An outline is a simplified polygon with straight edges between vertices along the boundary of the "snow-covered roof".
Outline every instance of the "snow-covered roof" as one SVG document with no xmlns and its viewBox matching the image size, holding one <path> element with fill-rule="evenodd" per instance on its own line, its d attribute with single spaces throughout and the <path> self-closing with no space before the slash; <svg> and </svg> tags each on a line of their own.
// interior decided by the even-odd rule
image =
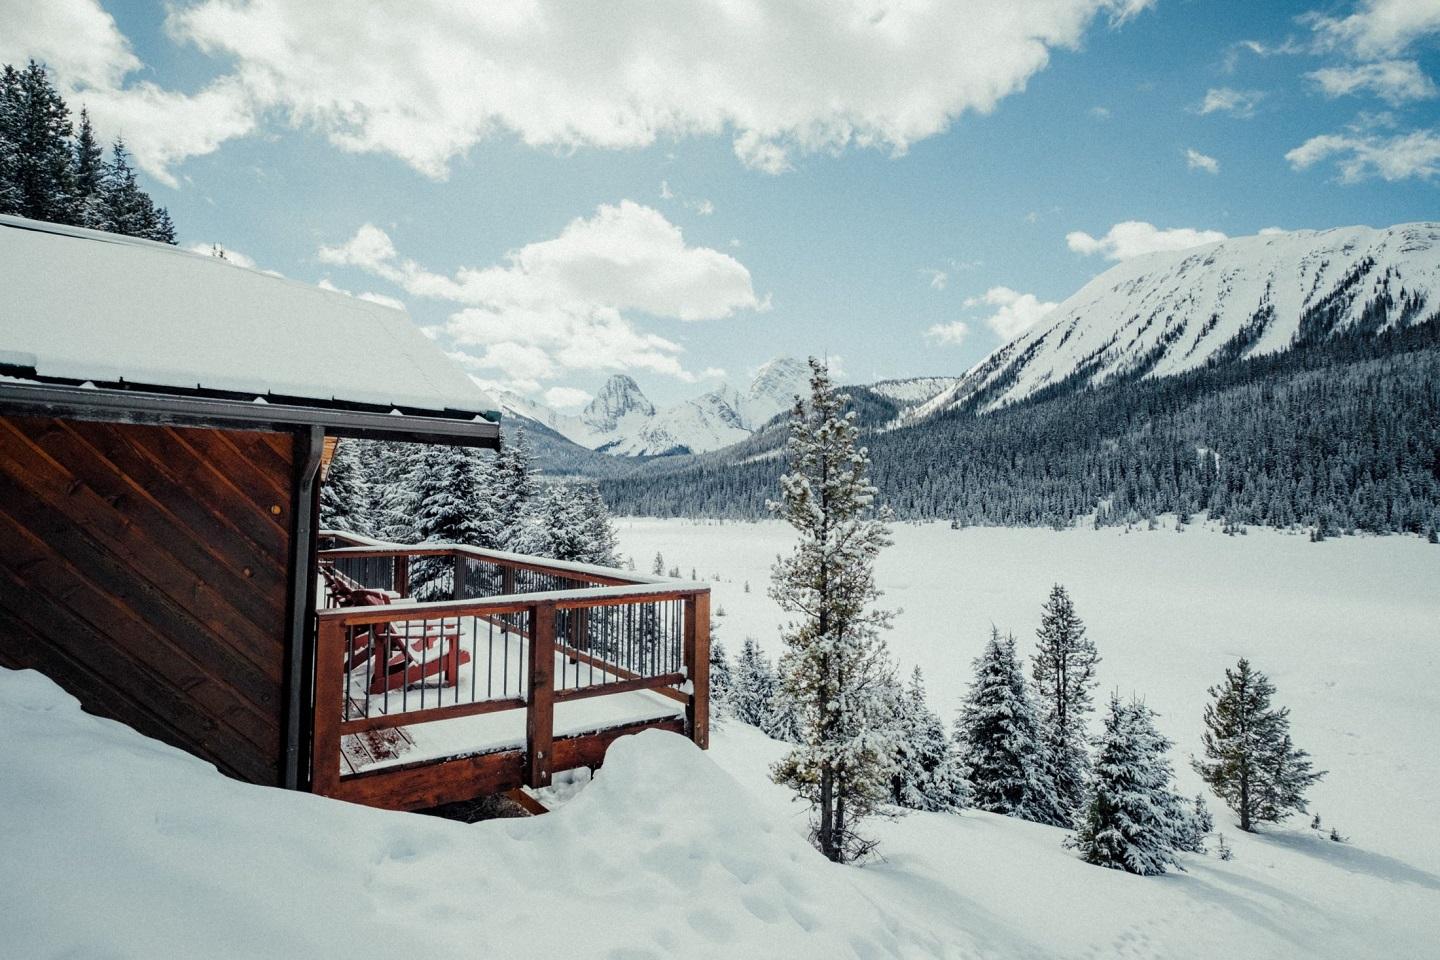
<svg viewBox="0 0 1440 960">
<path fill-rule="evenodd" d="M 150 241 L 0 215 L 0 364 L 33 370 L 36 377 L 225 392 L 416 411 L 498 417 L 499 406 L 413 324 L 403 311 Z"/>
</svg>

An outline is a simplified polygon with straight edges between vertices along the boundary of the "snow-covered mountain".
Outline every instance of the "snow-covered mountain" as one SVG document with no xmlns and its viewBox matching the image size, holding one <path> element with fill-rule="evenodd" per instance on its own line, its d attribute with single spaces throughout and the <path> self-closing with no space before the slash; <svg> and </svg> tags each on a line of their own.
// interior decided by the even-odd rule
<svg viewBox="0 0 1440 960">
<path fill-rule="evenodd" d="M 951 387 L 906 411 L 901 421 L 913 422 L 964 403 L 982 390 L 981 408 L 992 409 L 1068 380 L 1077 386 L 1098 384 L 1122 376 L 1168 376 L 1219 361 L 1278 351 L 1344 330 L 1381 330 L 1426 319 L 1440 304 L 1440 223 L 1411 223 L 1383 229 L 1349 227 L 1318 231 L 1278 232 L 1235 238 L 1176 252 L 1157 253 L 1128 260 L 1097 277 L 1030 329 L 986 358 Z"/>
<path fill-rule="evenodd" d="M 795 395 L 808 389 L 808 365 L 794 358 L 779 358 L 763 365 L 743 393 L 728 384 L 695 398 L 658 410 L 647 398 L 632 377 L 615 374 L 579 415 L 564 415 L 544 405 L 513 393 L 498 394 L 504 412 L 541 423 L 575 443 L 593 450 L 624 456 L 651 456 L 690 452 L 706 452 L 740 442 L 791 405 Z"/>
</svg>

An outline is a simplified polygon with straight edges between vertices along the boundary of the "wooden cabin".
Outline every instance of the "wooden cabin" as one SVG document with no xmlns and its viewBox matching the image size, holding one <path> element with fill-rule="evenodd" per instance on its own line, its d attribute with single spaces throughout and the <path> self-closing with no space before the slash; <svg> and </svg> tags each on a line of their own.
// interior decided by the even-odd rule
<svg viewBox="0 0 1440 960">
<path fill-rule="evenodd" d="M 193 753 L 235 778 L 399 809 L 416 809 L 525 786 L 546 787 L 555 771 L 600 764 L 607 744 L 627 732 L 658 727 L 707 742 L 709 596 L 704 587 L 624 572 L 446 544 L 392 545 L 317 527 L 322 463 L 337 442 L 358 438 L 499 448 L 497 406 L 400 311 L 152 242 L 0 216 L 0 667 L 38 669 L 75 696 L 84 708 Z M 418 604 L 408 595 L 411 565 L 444 564 L 452 599 Z"/>
</svg>

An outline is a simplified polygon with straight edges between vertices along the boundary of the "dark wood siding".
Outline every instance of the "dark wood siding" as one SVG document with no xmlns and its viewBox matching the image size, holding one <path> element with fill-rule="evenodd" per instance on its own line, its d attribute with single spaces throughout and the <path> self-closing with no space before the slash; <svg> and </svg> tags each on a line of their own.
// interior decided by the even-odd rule
<svg viewBox="0 0 1440 960">
<path fill-rule="evenodd" d="M 213 762 L 224 772 L 251 782 L 280 782 L 287 591 L 295 446 L 290 434 L 192 429 L 0 416 L 0 665 L 41 670 L 74 695 L 92 713 L 111 717 Z"/>
</svg>

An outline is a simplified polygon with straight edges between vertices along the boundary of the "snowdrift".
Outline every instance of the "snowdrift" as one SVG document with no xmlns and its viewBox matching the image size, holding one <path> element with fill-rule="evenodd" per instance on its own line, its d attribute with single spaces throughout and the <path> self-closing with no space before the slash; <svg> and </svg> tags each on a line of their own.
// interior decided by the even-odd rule
<svg viewBox="0 0 1440 960">
<path fill-rule="evenodd" d="M 0 750 L 0 809 L 7 811 L 0 875 L 5 904 L 0 911 L 0 952 L 17 957 L 347 957 L 516 957 L 548 954 L 585 957 L 729 956 L 872 957 L 922 955 L 879 909 L 847 884 L 843 870 L 825 863 L 784 823 L 762 812 L 738 784 L 679 735 L 647 733 L 617 741 L 595 781 L 563 808 L 545 817 L 470 825 L 382 811 L 230 781 L 206 764 L 118 724 L 81 713 L 77 702 L 37 672 L 0 671 L 0 720 L 9 734 Z"/>
</svg>

